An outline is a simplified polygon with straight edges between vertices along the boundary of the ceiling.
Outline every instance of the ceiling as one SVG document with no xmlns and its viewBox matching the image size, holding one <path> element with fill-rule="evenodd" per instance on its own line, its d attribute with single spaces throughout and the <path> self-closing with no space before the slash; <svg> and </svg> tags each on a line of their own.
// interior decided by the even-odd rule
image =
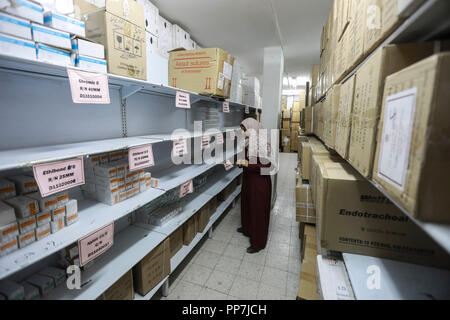
<svg viewBox="0 0 450 320">
<path fill-rule="evenodd" d="M 191 34 L 192 38 L 204 47 L 220 47 L 226 50 L 239 59 L 246 73 L 258 76 L 262 81 L 263 65 L 263 48 L 271 46 L 282 46 L 285 58 L 285 73 L 291 76 L 310 77 L 312 66 L 319 63 L 320 40 L 322 27 L 325 23 L 332 4 L 332 0 L 191 0 L 187 1 L 173 0 L 150 0 L 160 9 L 160 14 L 173 23 L 178 24 Z"/>
</svg>

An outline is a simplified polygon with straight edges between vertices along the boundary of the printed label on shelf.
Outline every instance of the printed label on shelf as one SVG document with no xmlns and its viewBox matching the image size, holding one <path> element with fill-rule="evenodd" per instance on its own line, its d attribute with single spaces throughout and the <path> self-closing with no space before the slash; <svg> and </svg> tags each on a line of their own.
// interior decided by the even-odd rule
<svg viewBox="0 0 450 320">
<path fill-rule="evenodd" d="M 76 158 L 67 160 L 43 164 L 34 165 L 33 168 L 34 177 L 38 185 L 42 197 L 44 197 L 78 186 L 85 184 L 84 167 L 83 159 L 79 158 Z"/>
<path fill-rule="evenodd" d="M 128 158 L 130 171 L 132 171 L 152 166 L 154 166 L 154 158 L 152 150 L 152 145 L 150 144 L 148 145 L 131 148 L 130 147 L 128 155 L 129 154 Z"/>
<path fill-rule="evenodd" d="M 202 150 L 208 148 L 210 145 L 210 141 L 211 137 L 209 136 L 202 136 L 202 140 L 201 145 Z"/>
<path fill-rule="evenodd" d="M 223 102 L 223 111 L 224 113 L 228 113 L 230 112 L 229 103 L 230 102 L 227 101 Z"/>
<path fill-rule="evenodd" d="M 225 160 L 224 163 L 225 170 L 228 171 L 232 169 L 233 167 L 233 165 L 230 160 Z"/>
<path fill-rule="evenodd" d="M 414 121 L 414 117 L 416 105 L 417 88 L 413 88 L 387 97 L 381 140 L 378 173 L 379 177 L 402 191 L 404 190 L 405 183 L 411 145 L 411 139 Z"/>
<path fill-rule="evenodd" d="M 176 94 L 176 107 L 179 108 L 191 109 L 190 98 L 190 94 L 185 92 L 177 91 Z"/>
<path fill-rule="evenodd" d="M 245 106 L 245 114 L 249 114 L 249 106 Z"/>
<path fill-rule="evenodd" d="M 223 135 L 222 133 L 218 133 L 217 135 L 216 133 L 216 141 L 215 139 L 216 144 L 218 144 L 219 145 L 224 143 Z"/>
<path fill-rule="evenodd" d="M 80 104 L 110 104 L 110 100 L 108 78 L 107 74 L 99 74 L 66 68 L 68 74 L 71 90 L 73 103 Z"/>
<path fill-rule="evenodd" d="M 183 198 L 185 196 L 190 193 L 193 193 L 193 181 L 191 180 L 187 182 L 180 185 L 180 189 L 179 198 Z"/>
<path fill-rule="evenodd" d="M 99 256 L 105 252 L 113 245 L 114 241 L 114 222 L 113 222 L 93 232 L 78 240 L 79 255 L 80 261 L 80 266 L 84 266 L 89 262 Z"/>
<path fill-rule="evenodd" d="M 230 135 L 230 139 L 233 141 L 235 139 L 236 135 L 235 131 L 233 130 L 234 131 L 229 131 Z"/>
<path fill-rule="evenodd" d="M 187 146 L 187 140 L 185 139 L 181 139 L 177 140 L 174 140 L 173 143 L 173 148 L 172 152 L 174 156 L 183 156 L 183 155 L 188 153 Z"/>
</svg>

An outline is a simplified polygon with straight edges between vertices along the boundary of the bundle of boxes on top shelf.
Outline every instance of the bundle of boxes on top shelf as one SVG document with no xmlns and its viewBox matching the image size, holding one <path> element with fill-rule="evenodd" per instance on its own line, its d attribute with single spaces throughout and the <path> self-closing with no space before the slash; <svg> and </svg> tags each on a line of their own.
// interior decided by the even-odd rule
<svg viewBox="0 0 450 320">
<path fill-rule="evenodd" d="M 287 99 L 285 98 L 282 99 L 282 106 L 281 123 L 282 127 L 281 132 L 281 144 L 283 152 L 297 152 L 299 147 L 299 135 L 304 133 L 304 128 L 302 125 L 302 120 L 304 116 L 304 112 L 306 104 L 305 98 L 306 94 L 305 90 L 299 90 L 299 100 L 292 103 L 292 109 L 287 109 Z"/>
<path fill-rule="evenodd" d="M 78 220 L 78 215 L 77 200 L 73 199 L 69 200 L 69 196 L 67 192 L 60 193 L 43 198 L 38 191 L 38 187 L 36 182 L 33 177 L 25 175 L 15 175 L 0 179 L 0 257 L 42 239 L 51 234 L 59 231 L 65 227 L 70 225 Z"/>
</svg>

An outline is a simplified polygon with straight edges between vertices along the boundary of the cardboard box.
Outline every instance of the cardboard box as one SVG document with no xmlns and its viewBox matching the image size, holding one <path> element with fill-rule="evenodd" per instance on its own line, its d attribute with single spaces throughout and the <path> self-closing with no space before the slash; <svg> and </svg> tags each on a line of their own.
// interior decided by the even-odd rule
<svg viewBox="0 0 450 320">
<path fill-rule="evenodd" d="M 433 53 L 433 43 L 416 43 L 418 44 L 394 45 L 389 45 L 379 49 L 357 72 L 356 79 L 354 104 L 352 116 L 352 126 L 349 153 L 349 160 L 358 171 L 365 176 L 369 178 L 372 173 L 378 124 L 385 78 L 389 75 L 426 57 Z"/>
<path fill-rule="evenodd" d="M 8 34 L 14 36 L 15 36 L 29 40 L 33 39 L 32 38 L 31 31 L 31 25 L 29 20 L 22 19 L 2 12 L 0 12 L 0 33 Z"/>
<path fill-rule="evenodd" d="M 289 110 L 283 110 L 282 113 L 282 118 L 285 119 L 289 119 L 290 121 L 291 115 L 291 111 Z"/>
<path fill-rule="evenodd" d="M 364 178 L 360 175 L 346 163 L 333 163 L 328 167 L 326 162 L 319 165 L 317 181 L 317 199 L 315 205 L 319 223 L 320 243 L 321 247 L 331 250 L 372 256 L 446 268 L 450 267 L 450 257 L 410 219 L 405 215 Z"/>
<path fill-rule="evenodd" d="M 298 111 L 293 111 L 292 114 L 292 122 L 296 122 L 299 123 L 300 121 L 300 112 Z"/>
<path fill-rule="evenodd" d="M 209 48 L 207 49 L 174 51 L 170 52 L 169 69 L 169 77 L 171 86 L 198 93 L 219 96 L 229 99 L 234 58 L 225 51 L 219 48 Z"/>
<path fill-rule="evenodd" d="M 45 212 L 43 211 L 53 210 L 57 208 L 58 206 L 58 200 L 56 195 L 52 195 L 44 198 L 41 196 L 40 192 L 35 192 L 33 193 L 27 194 L 26 197 L 36 200 L 39 204 L 40 211 Z"/>
<path fill-rule="evenodd" d="M 291 141 L 291 147 L 290 145 L 291 151 L 298 151 L 298 146 L 299 142 L 298 137 L 298 131 L 296 132 L 297 134 L 295 135 L 295 131 L 292 131 L 291 136 L 290 143 Z"/>
<path fill-rule="evenodd" d="M 196 214 L 198 229 L 197 227 L 197 232 L 200 233 L 204 232 L 205 229 L 209 222 L 210 218 L 209 205 L 207 204 L 201 208 Z"/>
<path fill-rule="evenodd" d="M 160 244 L 142 259 L 133 269 L 133 276 L 135 291 L 141 295 L 144 296 L 156 285 L 164 279 L 170 272 L 170 259 L 171 255 L 170 248 L 170 241 L 168 237 L 165 241 Z"/>
<path fill-rule="evenodd" d="M 168 86 L 169 81 L 168 80 L 168 74 L 167 69 L 168 71 L 169 62 L 167 58 L 161 56 L 157 53 L 147 52 L 147 81 L 154 84 Z"/>
<path fill-rule="evenodd" d="M 301 166 L 301 171 L 302 179 L 305 180 L 309 180 L 310 176 L 310 158 L 311 146 L 309 142 L 303 142 L 301 143 L 302 147 L 302 151 Z"/>
<path fill-rule="evenodd" d="M 47 225 L 51 222 L 52 214 L 51 216 L 51 211 L 45 211 L 47 212 L 42 212 L 37 214 L 36 217 L 36 223 L 37 227 L 44 226 L 42 225 Z"/>
<path fill-rule="evenodd" d="M 18 242 L 16 237 L 12 238 L 10 238 L 6 240 L 1 241 L 0 244 L 0 257 L 4 256 L 18 249 Z"/>
<path fill-rule="evenodd" d="M 335 149 L 336 127 L 336 120 L 338 115 L 340 94 L 341 89 L 341 85 L 334 85 L 331 89 L 326 98 L 327 103 L 324 111 L 324 131 L 323 135 L 325 144 L 330 148 Z"/>
<path fill-rule="evenodd" d="M 86 56 L 95 58 L 100 59 L 105 59 L 105 50 L 103 45 L 91 41 L 87 39 L 84 39 L 79 37 L 73 36 L 71 39 L 72 52 L 73 52 L 78 55 Z"/>
<path fill-rule="evenodd" d="M 38 274 L 52 278 L 54 282 L 54 286 L 56 287 L 60 285 L 65 282 L 66 278 L 66 273 L 64 269 L 57 268 L 53 267 L 46 267 L 38 272 Z"/>
<path fill-rule="evenodd" d="M 18 246 L 19 248 L 23 248 L 28 245 L 35 242 L 36 241 L 35 234 L 35 230 L 33 227 L 32 229 L 26 232 L 21 233 L 18 237 L 17 235 Z"/>
<path fill-rule="evenodd" d="M 313 107 L 311 106 L 309 106 L 305 108 L 304 117 L 304 127 L 302 127 L 304 130 L 304 134 L 308 135 L 313 133 L 313 129 L 312 125 L 313 125 L 312 121 L 313 113 Z"/>
<path fill-rule="evenodd" d="M 174 24 L 172 26 L 172 48 L 175 49 L 181 49 L 190 50 L 190 34 L 178 25 Z"/>
<path fill-rule="evenodd" d="M 0 283 L 0 294 L 4 295 L 7 299 L 8 300 L 23 300 L 25 296 L 24 287 L 19 284 L 10 280 L 1 280 Z"/>
<path fill-rule="evenodd" d="M 15 0 L 13 5 L 9 6 L 5 8 L 6 12 L 10 13 L 19 17 L 36 22 L 42 24 L 44 23 L 44 11 L 42 7 L 35 2 L 26 0 Z"/>
<path fill-rule="evenodd" d="M 49 27 L 54 29 L 59 30 L 83 37 L 85 37 L 85 24 L 83 21 L 75 19 L 52 11 L 44 13 L 44 24 Z"/>
<path fill-rule="evenodd" d="M 14 208 L 15 212 L 17 218 L 25 218 L 30 216 L 35 215 L 39 212 L 39 205 L 37 201 L 33 199 L 29 198 L 25 196 L 17 196 L 17 197 L 5 200 L 4 201 L 9 205 Z"/>
<path fill-rule="evenodd" d="M 334 149 L 339 153 L 339 155 L 345 159 L 348 159 L 348 153 L 350 140 L 351 126 L 351 116 L 353 108 L 354 87 L 356 76 L 353 76 L 345 82 L 341 87 L 337 119 L 336 124 L 335 145 Z"/>
<path fill-rule="evenodd" d="M 37 227 L 35 230 L 36 240 L 38 241 L 50 235 L 51 234 L 51 230 L 50 223 L 48 223 Z"/>
<path fill-rule="evenodd" d="M 19 235 L 19 227 L 17 222 L 12 222 L 12 223 L 0 226 L 0 242 L 3 242 L 7 240 L 14 239 L 15 239 L 16 236 Z"/>
<path fill-rule="evenodd" d="M 290 121 L 283 121 L 282 124 L 282 128 L 285 129 L 290 129 Z"/>
<path fill-rule="evenodd" d="M 39 274 L 35 274 L 30 277 L 26 279 L 26 282 L 38 288 L 41 296 L 45 295 L 54 289 L 54 283 L 53 279 L 47 276 L 37 275 Z"/>
<path fill-rule="evenodd" d="M 16 222 L 16 218 L 15 211 L 13 207 L 1 201 L 0 202 L 0 226 L 4 226 Z"/>
<path fill-rule="evenodd" d="M 182 227 L 183 229 L 183 244 L 185 245 L 189 245 L 192 241 L 194 238 L 196 234 L 195 223 L 195 216 L 193 216 L 185 222 Z"/>
<path fill-rule="evenodd" d="M 146 48 L 147 54 L 150 53 L 158 54 L 159 50 L 159 38 L 155 35 L 149 32 L 146 32 Z"/>
<path fill-rule="evenodd" d="M 424 221 L 446 223 L 450 223 L 450 216 L 448 209 L 450 203 L 448 193 L 450 186 L 449 157 L 450 147 L 448 143 L 450 136 L 450 129 L 448 125 L 448 117 L 450 112 L 448 108 L 449 90 L 450 53 L 442 53 L 421 61 L 388 77 L 386 83 L 382 107 L 373 174 L 373 179 L 387 191 L 389 195 L 415 217 Z M 398 113 L 397 118 L 391 116 Z"/>
<path fill-rule="evenodd" d="M 302 255 L 301 259 L 302 261 L 302 265 L 297 299 L 302 300 L 317 300 L 317 263 L 316 258 L 317 254 L 317 250 L 315 230 L 315 226 L 306 225 L 302 243 Z"/>
<path fill-rule="evenodd" d="M 167 59 L 169 59 L 170 56 L 169 51 L 173 50 L 172 43 L 172 24 L 161 16 L 159 16 L 158 34 L 159 38 L 159 54 L 163 57 Z"/>
<path fill-rule="evenodd" d="M 143 80 L 147 80 L 146 69 L 146 54 L 145 25 L 144 12 L 142 6 L 134 1 L 119 0 L 117 1 L 106 1 L 106 6 L 101 9 L 86 14 L 86 36 L 90 39 L 105 46 L 108 68 L 108 72 L 114 74 Z M 128 7 L 128 11 L 123 9 Z M 125 7 L 124 3 L 128 4 Z"/>
<path fill-rule="evenodd" d="M 37 225 L 36 220 L 36 215 L 35 217 L 34 215 L 29 217 L 18 219 L 17 222 L 19 226 L 19 230 L 20 234 L 25 234 L 29 232 L 30 231 L 34 231 Z"/>
<path fill-rule="evenodd" d="M 145 20 L 145 25 L 146 31 L 156 36 L 159 36 L 159 9 L 148 0 L 137 0 L 138 3 L 143 7 Z"/>
<path fill-rule="evenodd" d="M 309 184 L 303 184 L 300 178 L 296 186 L 296 221 L 300 222 L 309 223 L 315 223 L 316 219 L 313 201 L 312 200 L 311 189 Z"/>
<path fill-rule="evenodd" d="M 126 273 L 110 287 L 103 293 L 104 300 L 134 300 L 133 277 L 133 272 L 134 271 L 130 270 Z"/>
<path fill-rule="evenodd" d="M 181 226 L 176 230 L 169 236 L 170 240 L 170 250 L 171 252 L 170 257 L 172 258 L 183 246 L 183 227 Z"/>
</svg>

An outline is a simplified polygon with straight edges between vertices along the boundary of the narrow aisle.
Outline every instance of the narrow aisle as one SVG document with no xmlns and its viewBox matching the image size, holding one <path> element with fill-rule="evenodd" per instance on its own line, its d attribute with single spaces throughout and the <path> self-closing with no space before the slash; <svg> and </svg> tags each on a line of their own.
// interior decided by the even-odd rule
<svg viewBox="0 0 450 320">
<path fill-rule="evenodd" d="M 205 237 L 178 268 L 174 274 L 169 278 L 169 294 L 167 298 L 157 295 L 153 299 L 186 300 L 239 300 L 244 299 L 255 300 L 295 300 L 297 295 L 300 273 L 300 242 L 298 236 L 298 224 L 295 220 L 295 169 L 297 165 L 297 154 L 283 152 L 280 156 L 280 171 L 278 175 L 278 194 L 276 202 L 271 213 L 269 240 L 265 249 L 255 254 L 249 254 L 245 251 L 249 246 L 249 239 L 236 231 L 240 224 L 240 197 L 237 202 L 216 225 L 211 239 Z"/>
</svg>

